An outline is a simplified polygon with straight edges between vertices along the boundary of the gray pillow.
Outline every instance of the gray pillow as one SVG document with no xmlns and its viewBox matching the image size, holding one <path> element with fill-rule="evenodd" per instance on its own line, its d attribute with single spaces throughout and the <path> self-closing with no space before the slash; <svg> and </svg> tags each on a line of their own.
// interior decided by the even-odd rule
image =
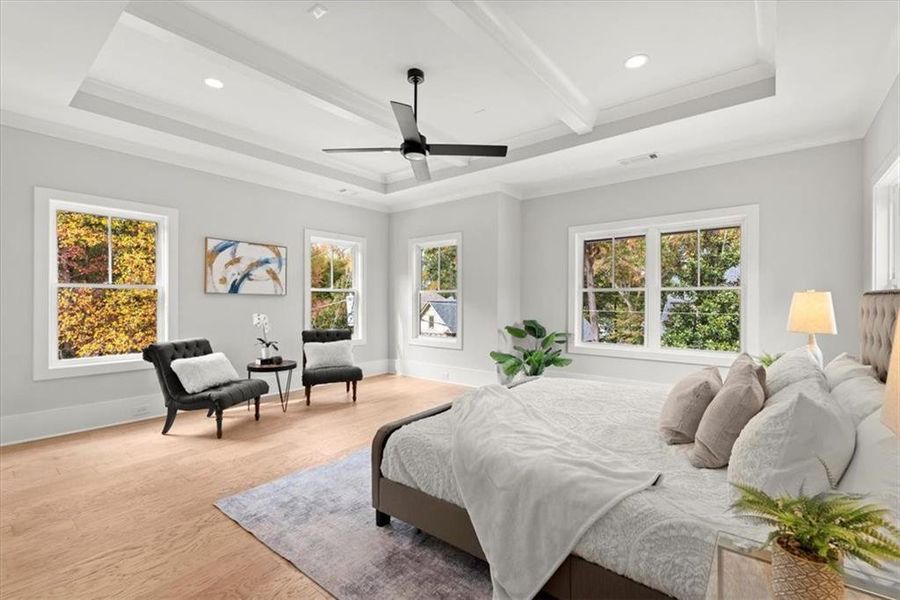
<svg viewBox="0 0 900 600">
<path fill-rule="evenodd" d="M 659 430 L 662 437 L 667 444 L 680 444 L 692 442 L 702 417 L 708 406 L 722 386 L 722 380 L 717 367 L 709 367 L 685 377 L 675 384 L 669 393 L 660 413 Z"/>
<path fill-rule="evenodd" d="M 762 409 L 765 401 L 766 370 L 756 363 L 747 353 L 738 356 L 730 368 L 724 384 L 704 413 L 695 436 L 695 443 L 688 456 L 692 465 L 699 468 L 720 468 L 728 464 L 733 446 L 745 425 Z"/>
<path fill-rule="evenodd" d="M 773 395 L 789 385 L 808 378 L 824 378 L 822 370 L 806 346 L 802 346 L 786 353 L 775 361 L 766 371 L 766 387 L 768 395 Z"/>
<path fill-rule="evenodd" d="M 865 365 L 861 363 L 853 356 L 846 353 L 842 353 L 827 364 L 824 369 L 824 374 L 831 390 L 835 389 L 842 383 L 850 379 L 862 377 L 869 377 L 877 382 L 877 375 L 874 368 L 870 365 Z"/>
</svg>

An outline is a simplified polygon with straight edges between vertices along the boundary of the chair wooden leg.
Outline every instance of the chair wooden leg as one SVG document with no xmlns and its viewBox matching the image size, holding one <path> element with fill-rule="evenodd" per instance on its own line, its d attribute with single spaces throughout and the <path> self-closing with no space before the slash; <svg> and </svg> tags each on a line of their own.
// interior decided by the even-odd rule
<svg viewBox="0 0 900 600">
<path fill-rule="evenodd" d="M 350 390 L 350 381 L 347 381 L 346 384 L 346 392 L 349 392 Z"/>
<path fill-rule="evenodd" d="M 221 439 L 222 435 L 222 426 L 223 416 L 222 409 L 217 407 L 215 412 L 216 418 L 216 425 L 217 429 L 216 434 L 217 439 Z"/>
<path fill-rule="evenodd" d="M 255 397 L 255 419 L 257 422 L 260 418 L 260 396 L 256 396 L 258 397 Z"/>
<path fill-rule="evenodd" d="M 352 401 L 355 403 L 357 399 L 357 381 L 353 381 L 352 384 Z"/>
<path fill-rule="evenodd" d="M 207 418 L 212 417 L 215 411 L 215 407 L 213 406 L 211 406 L 208 411 L 207 416 Z"/>
<path fill-rule="evenodd" d="M 162 433 L 164 435 L 169 431 L 174 422 L 176 416 L 177 410 L 174 406 L 169 406 L 167 410 L 167 414 Z"/>
<path fill-rule="evenodd" d="M 308 406 L 310 405 L 311 385 L 306 385 L 305 388 L 306 405 Z"/>
<path fill-rule="evenodd" d="M 381 527 L 387 526 L 391 520 L 391 516 L 385 513 L 376 510 L 376 526 Z"/>
</svg>

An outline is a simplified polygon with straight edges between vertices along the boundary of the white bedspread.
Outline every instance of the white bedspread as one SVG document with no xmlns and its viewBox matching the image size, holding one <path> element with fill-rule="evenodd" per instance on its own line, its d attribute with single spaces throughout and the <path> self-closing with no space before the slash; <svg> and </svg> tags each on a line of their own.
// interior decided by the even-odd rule
<svg viewBox="0 0 900 600">
<path fill-rule="evenodd" d="M 549 420 L 504 387 L 495 385 L 477 389 L 456 400 L 451 412 L 453 430 L 451 462 L 456 481 L 480 543 L 490 565 L 494 600 L 530 600 L 563 562 L 588 527 L 623 499 L 652 485 L 659 476 L 659 471 L 635 469 L 614 453 Z"/>
<path fill-rule="evenodd" d="M 658 416 L 668 387 L 651 385 L 623 385 L 559 378 L 545 378 L 511 389 L 512 394 L 527 405 L 541 412 L 548 420 L 623 457 L 637 469 L 659 470 L 663 474 L 657 485 L 627 497 L 589 527 L 572 552 L 617 573 L 684 600 L 704 598 L 717 530 L 724 530 L 756 539 L 764 539 L 768 530 L 742 522 L 727 511 L 730 505 L 725 469 L 707 470 L 692 468 L 685 455 L 692 445 L 666 446 L 655 429 Z M 381 470 L 385 477 L 460 506 L 465 506 L 451 467 L 452 418 L 449 412 L 402 427 L 388 439 Z"/>
</svg>

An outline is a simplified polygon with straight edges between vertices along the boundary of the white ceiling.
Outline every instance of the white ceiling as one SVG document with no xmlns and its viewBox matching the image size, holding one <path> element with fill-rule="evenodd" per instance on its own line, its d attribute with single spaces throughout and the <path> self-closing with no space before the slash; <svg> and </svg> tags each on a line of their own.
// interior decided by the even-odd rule
<svg viewBox="0 0 900 600">
<path fill-rule="evenodd" d="M 900 2 L 843 2 L 693 1 L 635 2 L 436 0 L 425 2 L 320 2 L 329 12 L 317 21 L 309 12 L 314 2 L 249 2 L 190 0 L 186 2 L 0 2 L 0 122 L 295 191 L 389 211 L 499 189 L 520 197 L 529 197 L 842 140 L 861 138 L 899 70 Z M 325 155 L 321 147 L 399 145 L 400 138 L 388 101 L 412 102 L 412 90 L 404 74 L 411 65 L 424 68 L 427 77 L 420 89 L 420 127 L 431 142 L 504 143 L 511 147 L 507 159 L 429 158 L 434 181 L 418 184 L 400 155 Z M 650 152 L 660 153 L 658 161 L 623 167 L 618 159 Z M 639 52 L 650 55 L 650 64 L 636 71 L 623 68 L 624 59 Z M 206 76 L 224 81 L 222 91 L 203 86 Z"/>
</svg>

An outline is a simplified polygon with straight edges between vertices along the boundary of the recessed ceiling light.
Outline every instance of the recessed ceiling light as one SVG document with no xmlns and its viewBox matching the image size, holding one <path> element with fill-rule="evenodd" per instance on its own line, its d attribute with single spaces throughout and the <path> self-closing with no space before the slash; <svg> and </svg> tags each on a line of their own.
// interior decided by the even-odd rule
<svg viewBox="0 0 900 600">
<path fill-rule="evenodd" d="M 224 83 L 220 80 L 215 78 L 204 78 L 204 84 L 209 87 L 215 89 L 221 89 L 224 87 Z"/>
<path fill-rule="evenodd" d="M 325 16 L 326 13 L 328 12 L 326 8 L 319 4 L 315 4 L 307 11 L 317 20 L 318 20 Z"/>
<path fill-rule="evenodd" d="M 627 59 L 624 64 L 626 68 L 631 69 L 636 69 L 645 66 L 649 61 L 649 56 L 642 54 L 637 54 Z"/>
</svg>

